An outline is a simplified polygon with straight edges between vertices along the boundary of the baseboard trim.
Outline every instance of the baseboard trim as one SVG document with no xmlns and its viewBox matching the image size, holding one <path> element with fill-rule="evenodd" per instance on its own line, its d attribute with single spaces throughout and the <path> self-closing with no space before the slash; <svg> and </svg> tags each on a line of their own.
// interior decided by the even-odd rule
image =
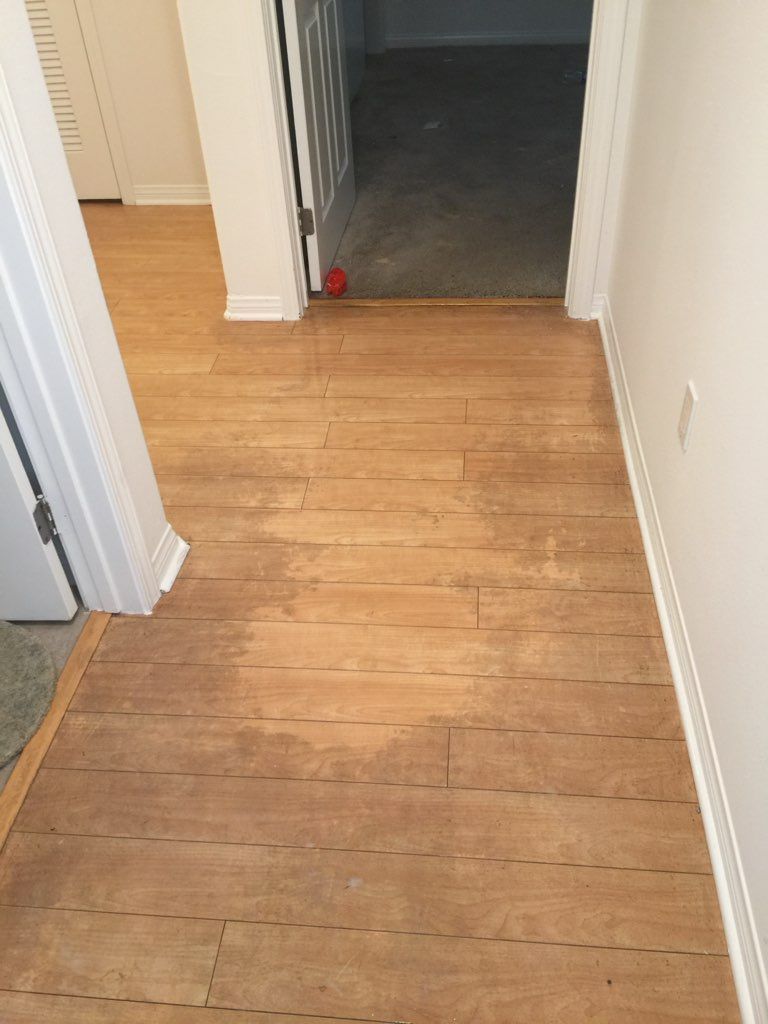
<svg viewBox="0 0 768 1024">
<path fill-rule="evenodd" d="M 555 33 L 543 31 L 539 32 L 477 33 L 451 34 L 431 33 L 387 36 L 385 43 L 387 49 L 410 48 L 424 48 L 450 46 L 492 45 L 540 45 L 587 44 L 589 40 L 587 32 L 563 32 Z"/>
<path fill-rule="evenodd" d="M 210 205 L 210 193 L 207 185 L 156 185 L 148 186 L 134 185 L 133 189 L 135 205 Z"/>
<path fill-rule="evenodd" d="M 233 295 L 227 295 L 226 309 L 224 315 L 225 319 L 233 321 L 279 321 L 284 319 L 282 299 L 278 296 L 261 296 Z"/>
<path fill-rule="evenodd" d="M 163 593 L 167 593 L 171 588 L 190 549 L 190 545 L 177 534 L 168 523 L 166 529 L 155 551 L 152 562 L 159 590 Z"/>
<path fill-rule="evenodd" d="M 766 1024 L 768 1020 L 768 983 L 725 791 L 695 663 L 689 641 L 639 436 L 608 296 L 595 296 L 593 315 L 598 322 L 603 342 L 630 480 L 687 742 L 712 863 L 740 1008 L 744 1024 Z"/>
</svg>

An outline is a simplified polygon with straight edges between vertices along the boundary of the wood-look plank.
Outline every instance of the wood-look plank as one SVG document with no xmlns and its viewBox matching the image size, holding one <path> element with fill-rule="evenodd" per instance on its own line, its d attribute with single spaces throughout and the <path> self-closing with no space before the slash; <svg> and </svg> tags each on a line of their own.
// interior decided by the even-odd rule
<svg viewBox="0 0 768 1024">
<path fill-rule="evenodd" d="M 311 304 L 304 316 L 294 327 L 294 334 L 320 334 L 327 332 L 389 334 L 402 333 L 424 337 L 462 334 L 472 336 L 477 334 L 498 333 L 505 338 L 517 331 L 545 331 L 566 325 L 572 337 L 597 337 L 594 323 L 567 320 L 563 307 L 554 306 L 507 304 L 501 306 L 488 304 L 459 305 L 449 304 L 423 306 L 391 303 L 374 306 L 356 306 L 349 304 L 334 304 L 331 308 L 321 302 Z"/>
<path fill-rule="evenodd" d="M 199 542 L 194 545 L 180 572 L 187 579 L 250 579 L 405 584 L 443 587 L 542 588 L 595 591 L 649 591 L 650 581 L 641 555 L 558 551 L 547 552 L 482 549 L 378 546 L 323 544 L 252 544 Z M 555 595 L 515 601 L 515 592 L 505 605 L 506 591 L 496 600 L 494 591 L 485 598 L 488 628 L 518 628 L 598 632 L 599 628 L 584 628 L 589 625 L 601 626 L 600 611 L 615 608 L 614 616 L 606 615 L 604 632 L 632 632 L 634 623 L 641 622 L 640 636 L 658 633 L 655 617 L 652 598 L 634 604 L 646 614 L 643 619 L 616 614 L 624 606 L 629 612 L 634 602 L 623 595 L 603 594 L 594 606 L 587 601 L 556 604 Z M 520 626 L 525 607 L 532 625 Z M 577 630 L 567 627 L 580 611 Z M 506 613 L 509 617 L 509 627 L 498 619 Z M 592 610 L 599 618 L 587 619 L 584 614 Z M 553 615 L 558 606 L 562 611 L 559 619 Z M 539 596 L 551 594 L 537 589 Z M 547 618 L 551 606 L 553 618 Z"/>
<path fill-rule="evenodd" d="M 574 334 L 567 320 L 540 325 L 530 324 L 517 326 L 513 332 L 500 334 L 496 332 L 475 332 L 464 334 L 453 331 L 443 334 L 372 332 L 356 333 L 353 325 L 344 329 L 341 352 L 352 354 L 389 354 L 396 358 L 413 351 L 438 352 L 450 358 L 472 355 L 499 357 L 515 355 L 604 356 L 600 338 L 591 333 Z M 308 335 L 294 333 L 294 337 L 311 337 Z M 313 336 L 317 338 L 333 336 L 324 334 Z"/>
<path fill-rule="evenodd" d="M 367 478 L 436 480 L 462 480 L 464 459 L 461 452 L 444 452 L 440 453 L 334 450 L 319 448 L 265 448 L 171 447 L 155 446 L 150 454 L 157 473 L 169 475 L 235 476 L 341 477 L 359 479 Z"/>
<path fill-rule="evenodd" d="M 678 739 L 683 735 L 673 687 L 668 686 L 420 674 L 379 673 L 329 670 L 120 663 L 91 664 L 70 707 L 78 711 L 181 715 L 214 715 L 253 718 L 468 727 Z"/>
<path fill-rule="evenodd" d="M 609 636 L 377 625 L 332 624 L 309 622 L 259 622 L 124 618 L 110 622 L 94 659 L 98 661 L 139 661 L 178 664 L 183 663 L 437 673 L 661 684 L 669 682 L 670 676 L 663 641 L 659 638 Z"/>
<path fill-rule="evenodd" d="M 321 722 L 257 721 L 251 719 L 113 714 L 71 713 L 65 718 L 44 762 L 47 767 L 105 770 L 309 779 L 427 785 L 445 785 L 447 768 L 447 730 L 434 728 Z"/>
<path fill-rule="evenodd" d="M 556 455 L 531 457 L 527 463 L 519 454 L 512 452 L 467 451 L 465 461 L 465 479 L 479 481 L 513 481 L 517 483 L 537 478 L 543 480 L 555 478 L 565 482 L 598 482 L 629 483 L 623 456 L 619 455 Z"/>
<path fill-rule="evenodd" d="M 628 478 L 623 456 L 616 454 L 518 453 L 504 453 L 503 468 L 497 479 L 518 484 L 532 483 L 591 484 L 611 484 L 628 485 Z M 476 454 L 487 454 L 468 451 L 465 457 L 465 479 L 493 480 L 497 478 L 491 470 L 480 476 L 476 475 L 474 458 Z"/>
<path fill-rule="evenodd" d="M 150 420 L 144 424 L 144 435 L 149 446 L 177 447 L 182 446 L 195 448 L 206 447 L 234 447 L 291 448 L 296 447 L 319 448 L 324 446 L 328 425 L 323 423 L 278 422 L 241 423 L 235 422 Z"/>
<path fill-rule="evenodd" d="M 193 270 L 185 268 L 147 268 L 148 257 L 143 255 L 144 267 L 128 266 L 124 264 L 113 271 L 99 262 L 99 272 L 101 281 L 109 287 L 113 286 L 134 295 L 139 288 L 145 296 L 155 296 L 158 292 L 163 294 L 169 289 L 175 289 L 177 297 L 181 294 L 208 298 L 212 295 L 218 297 L 225 298 L 225 283 L 220 269 L 215 267 L 201 268 Z"/>
<path fill-rule="evenodd" d="M 330 397 L 384 397 L 407 399 L 466 398 L 512 399 L 537 401 L 573 401 L 596 400 L 611 401 L 610 385 L 607 377 L 562 378 L 558 377 L 520 377 L 455 375 L 451 376 L 430 376 L 423 374 L 394 374 L 385 370 L 375 375 L 350 374 L 334 371 L 330 377 L 326 394 Z"/>
<path fill-rule="evenodd" d="M 488 425 L 483 424 L 427 422 L 423 421 L 409 424 L 395 423 L 331 422 L 327 443 L 330 448 L 342 448 L 422 450 L 444 450 L 526 452 L 540 453 L 553 452 L 608 455 L 621 452 L 621 442 L 617 431 L 614 427 L 591 426 Z M 622 464 L 620 456 L 616 461 L 616 468 L 620 473 Z"/>
<path fill-rule="evenodd" d="M 141 333 L 143 323 L 152 322 L 163 328 L 162 334 L 201 333 L 199 328 L 204 322 L 209 328 L 205 333 L 217 334 L 219 330 L 212 330 L 215 322 L 218 328 L 224 322 L 226 303 L 225 295 L 212 291 L 204 292 L 196 296 L 182 293 L 174 294 L 166 288 L 143 297 L 141 307 L 137 306 L 134 296 L 122 292 L 118 293 L 117 321 L 121 326 L 130 328 L 129 333 L 134 334 Z M 291 334 L 291 330 L 285 331 L 264 330 L 260 326 L 258 334 L 282 333 L 287 336 Z"/>
<path fill-rule="evenodd" d="M 123 358 L 124 365 L 128 374 L 181 374 L 185 375 L 194 374 L 210 374 L 217 357 L 216 353 L 196 352 L 172 352 L 154 351 L 149 349 L 139 353 L 124 353 Z"/>
<path fill-rule="evenodd" d="M 106 279 L 116 278 L 124 272 L 135 272 L 141 270 L 145 276 L 149 273 L 147 269 L 150 258 L 146 252 L 140 252 L 138 248 L 124 252 L 120 255 L 109 255 L 105 249 L 101 249 L 104 239 L 100 239 L 100 249 L 97 268 L 102 285 Z M 95 241 L 92 237 L 91 242 Z"/>
<path fill-rule="evenodd" d="M 414 400 L 380 399 L 298 398 L 300 397 L 261 399 L 231 396 L 224 404 L 218 397 L 154 397 L 148 396 L 138 398 L 137 407 L 142 420 L 232 420 L 244 423 L 250 421 L 319 421 L 327 424 L 332 421 L 391 423 L 464 423 L 466 402 L 461 399 Z"/>
<path fill-rule="evenodd" d="M 173 915 L 326 927 L 373 928 L 377 930 L 540 942 L 724 954 L 726 949 L 712 876 L 340 851 L 15 833 L 11 838 L 0 884 L 0 903 L 120 913 Z"/>
<path fill-rule="evenodd" d="M 472 399 L 468 400 L 467 423 L 476 423 L 616 426 L 616 418 L 613 402 L 609 400 L 555 401 L 546 399 L 535 400 L 493 399 Z"/>
<path fill-rule="evenodd" d="M 289 322 L 240 321 L 236 322 L 224 320 L 225 301 L 207 301 L 198 305 L 182 300 L 180 305 L 161 298 L 148 299 L 140 313 L 135 313 L 135 301 L 129 297 L 119 298 L 112 317 L 118 336 L 125 335 L 134 336 L 141 334 L 150 339 L 156 339 L 161 346 L 163 336 L 185 334 L 220 338 L 226 336 L 238 341 L 255 341 L 272 336 L 290 337 L 293 325 Z"/>
<path fill-rule="evenodd" d="M 679 741 L 504 731 L 453 729 L 451 735 L 449 785 L 460 787 L 658 800 L 697 801 L 684 741 Z"/>
<path fill-rule="evenodd" d="M 0 1019 L 5 1024 L 39 1024 L 44 1021 L 48 1024 L 319 1024 L 317 1017 L 225 1010 L 206 1007 L 197 1007 L 129 1001 L 120 1001 L 29 993 L 0 992 Z M 321 1024 L 349 1024 L 348 1020 L 325 1018 Z"/>
<path fill-rule="evenodd" d="M 39 773 L 16 823 L 16 831 L 316 848 L 434 855 L 485 860 L 510 860 L 707 874 L 711 869 L 700 816 L 694 804 L 431 787 L 399 786 L 358 783 L 43 769 Z"/>
<path fill-rule="evenodd" d="M 309 397 L 323 397 L 327 386 L 328 376 L 303 376 L 279 375 L 249 376 L 237 375 L 228 377 L 224 375 L 134 373 L 130 376 L 130 382 L 133 393 L 136 397 L 189 398 L 234 398 L 243 399 L 276 398 L 284 396 Z"/>
<path fill-rule="evenodd" d="M 634 517 L 635 513 L 630 487 L 621 484 L 549 482 L 519 482 L 478 480 L 448 481 L 408 481 L 381 479 L 372 484 L 357 480 L 346 480 L 337 475 L 335 479 L 311 479 L 304 505 L 305 509 L 322 509 L 490 514 L 507 514 L 624 517 Z M 592 460 L 596 456 L 581 456 Z"/>
<path fill-rule="evenodd" d="M 217 921 L 186 921 L 171 917 L 119 915 L 33 908 L 0 906 L 0 933 L 3 937 L 3 954 L 0 958 L 0 988 L 111 998 L 197 1004 L 205 1004 L 223 925 Z"/>
<path fill-rule="evenodd" d="M 300 509 L 309 479 L 283 477 L 273 478 L 266 477 L 190 476 L 158 475 L 157 479 L 163 501 L 167 505 L 189 506 L 267 508 Z"/>
<path fill-rule="evenodd" d="M 559 631 L 575 633 L 599 633 L 644 636 L 660 636 L 661 631 L 653 595 L 645 593 L 600 593 L 597 587 L 592 593 L 567 593 L 546 589 L 516 589 L 486 588 L 480 591 L 480 607 L 478 624 L 483 628 Z"/>
<path fill-rule="evenodd" d="M 480 376 L 487 375 L 513 377 L 595 377 L 605 380 L 607 373 L 603 356 L 520 355 L 488 356 L 467 354 L 445 357 L 438 351 L 412 350 L 396 357 L 389 354 L 326 354 L 322 353 L 252 354 L 220 354 L 212 372 L 230 374 L 288 373 L 390 375 L 400 373 L 407 376 L 418 374 L 441 376 Z"/>
<path fill-rule="evenodd" d="M 173 351 L 186 351 L 210 352 L 216 355 L 225 353 L 233 355 L 274 354 L 334 355 L 340 351 L 342 336 L 306 337 L 295 337 L 288 334 L 270 335 L 241 339 L 231 334 L 164 333 L 161 340 L 149 341 L 143 332 L 135 333 L 123 328 L 119 340 L 121 352 L 139 355 L 146 351 L 161 350 L 169 354 Z"/>
<path fill-rule="evenodd" d="M 425 547 L 507 550 L 560 551 L 587 551 L 599 554 L 624 553 L 638 554 L 643 551 L 638 522 L 630 517 L 612 518 L 544 515 L 450 514 L 423 512 L 306 510 L 299 514 L 289 510 L 271 510 L 188 508 L 171 508 L 167 510 L 177 530 L 188 540 L 218 542 L 306 543 L 312 544 Z M 646 585 L 625 589 L 645 590 Z"/>
<path fill-rule="evenodd" d="M 475 627 L 477 623 L 477 589 L 473 587 L 421 586 L 378 583 L 328 582 L 278 580 L 184 579 L 178 581 L 171 591 L 162 597 L 154 612 L 158 618 L 216 620 L 254 620 L 269 621 L 375 623 L 399 625 L 446 627 Z"/>
<path fill-rule="evenodd" d="M 329 1015 L 345 1013 L 356 1018 L 429 1024 L 497 1024 L 511 1020 L 518 1024 L 585 1024 L 589 1021 L 613 1020 L 628 1024 L 675 1024 L 683 1019 L 718 1024 L 735 1024 L 739 1019 L 727 958 L 625 951 L 490 941 L 228 922 L 208 1001 L 213 1005 Z"/>
</svg>

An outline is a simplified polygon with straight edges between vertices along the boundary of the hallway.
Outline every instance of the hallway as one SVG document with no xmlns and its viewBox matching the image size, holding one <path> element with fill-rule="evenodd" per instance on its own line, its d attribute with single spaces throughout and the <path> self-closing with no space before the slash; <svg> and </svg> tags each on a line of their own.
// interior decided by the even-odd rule
<svg viewBox="0 0 768 1024">
<path fill-rule="evenodd" d="M 557 305 L 315 305 L 298 325 L 223 322 L 223 286 L 209 209 L 90 205 L 83 209 L 170 520 L 193 547 L 177 583 L 151 618 L 113 617 L 64 718 L 0 858 L 0 1021 L 13 1024 L 341 1024 L 344 1020 L 429 1024 L 736 1023 L 739 1018 L 704 834 L 622 454 L 599 336 L 593 323 L 567 321 Z"/>
</svg>

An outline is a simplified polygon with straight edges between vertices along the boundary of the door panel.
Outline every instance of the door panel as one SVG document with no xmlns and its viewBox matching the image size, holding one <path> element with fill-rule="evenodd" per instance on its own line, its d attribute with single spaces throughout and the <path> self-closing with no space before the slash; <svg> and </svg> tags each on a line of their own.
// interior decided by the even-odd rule
<svg viewBox="0 0 768 1024">
<path fill-rule="evenodd" d="M 355 192 L 349 101 L 346 72 L 343 18 L 340 0 L 285 0 L 284 7 L 287 49 L 302 199 L 304 207 L 312 207 L 316 232 L 307 238 L 310 285 L 313 290 L 320 290 L 323 286 L 354 204 Z"/>
<path fill-rule="evenodd" d="M 0 554 L 0 620 L 51 620 L 62 621 L 71 619 L 77 607 L 53 542 L 44 543 L 33 518 L 36 500 L 4 416 L 0 413 Z"/>
<path fill-rule="evenodd" d="M 76 190 L 79 199 L 120 199 L 120 191 L 113 165 L 89 62 L 74 0 L 25 0 L 27 11 L 52 105 Z"/>
</svg>

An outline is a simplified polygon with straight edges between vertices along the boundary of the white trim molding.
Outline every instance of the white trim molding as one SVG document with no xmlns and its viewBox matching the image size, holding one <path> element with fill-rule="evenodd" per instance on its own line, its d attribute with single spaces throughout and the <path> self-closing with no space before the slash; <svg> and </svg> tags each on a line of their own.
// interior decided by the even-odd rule
<svg viewBox="0 0 768 1024">
<path fill-rule="evenodd" d="M 208 185 L 172 185 L 133 185 L 134 201 L 136 205 L 210 205 L 211 200 Z"/>
<path fill-rule="evenodd" d="M 152 564 L 158 587 L 161 593 L 167 593 L 171 588 L 177 577 L 182 565 L 190 550 L 190 545 L 176 534 L 168 523 L 152 557 Z"/>
<path fill-rule="evenodd" d="M 225 319 L 233 321 L 278 321 L 284 319 L 283 312 L 283 303 L 280 296 L 263 296 L 227 295 L 226 309 L 224 315 Z"/>
<path fill-rule="evenodd" d="M 160 594 L 159 569 L 167 586 L 172 565 L 180 562 L 162 551 L 173 548 L 155 478 L 87 238 L 22 0 L 0 0 L 3 32 L 0 36 L 0 218 L 4 224 L 0 242 L 0 263 L 9 299 L 0 310 L 6 342 L 0 346 L 0 377 L 25 447 L 55 516 L 60 537 L 84 603 L 88 608 L 120 612 L 150 613 Z"/>
<path fill-rule="evenodd" d="M 639 4 L 631 5 L 629 0 L 595 0 L 590 43 L 586 93 L 565 304 L 571 318 L 592 319 L 601 246 L 606 237 L 604 222 L 609 206 L 610 183 L 619 180 L 625 130 L 631 105 L 631 87 L 639 30 Z"/>
<path fill-rule="evenodd" d="M 764 1024 L 768 1019 L 768 983 L 760 951 L 760 943 L 751 907 L 715 746 L 667 550 L 623 366 L 620 347 L 608 297 L 597 295 L 592 312 L 599 325 L 606 357 L 628 471 L 661 624 L 682 719 L 716 883 L 736 988 L 744 1024 Z"/>
</svg>

